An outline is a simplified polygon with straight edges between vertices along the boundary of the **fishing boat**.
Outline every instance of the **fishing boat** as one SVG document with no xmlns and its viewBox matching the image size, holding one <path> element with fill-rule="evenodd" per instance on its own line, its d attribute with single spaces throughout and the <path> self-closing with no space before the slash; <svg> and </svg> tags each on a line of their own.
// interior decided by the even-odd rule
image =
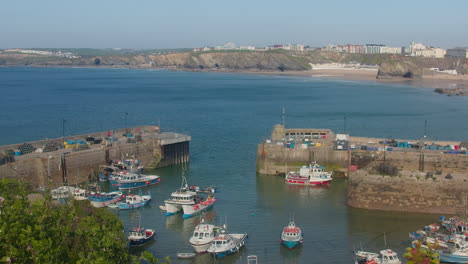
<svg viewBox="0 0 468 264">
<path fill-rule="evenodd" d="M 315 163 L 308 166 L 302 166 L 299 171 L 291 171 L 286 174 L 285 180 L 287 184 L 296 185 L 308 185 L 312 186 L 319 185 L 327 185 L 331 182 L 332 178 L 332 172 L 325 171 L 325 168 Z"/>
<path fill-rule="evenodd" d="M 302 244 L 303 242 L 303 236 L 302 232 L 300 228 L 296 226 L 294 220 L 293 220 L 289 222 L 288 226 L 284 227 L 282 232 L 281 235 L 281 244 L 290 249 L 294 248 Z"/>
<path fill-rule="evenodd" d="M 88 195 L 86 190 L 84 189 L 76 188 L 73 192 L 73 198 L 76 200 L 88 200 Z"/>
<path fill-rule="evenodd" d="M 247 234 L 229 234 L 225 226 L 224 226 L 211 244 L 207 250 L 207 252 L 213 255 L 217 258 L 220 258 L 234 253 L 239 251 L 241 247 L 243 247 L 245 243 L 245 239 L 247 238 Z"/>
<path fill-rule="evenodd" d="M 377 253 L 362 251 L 357 251 L 355 254 L 355 264 L 400 264 L 402 263 L 399 259 L 396 252 L 393 251 L 389 249 L 385 249 L 380 251 L 380 257 Z"/>
<path fill-rule="evenodd" d="M 121 200 L 122 198 L 123 193 L 119 191 L 116 191 L 112 192 L 107 192 L 109 193 L 103 192 L 92 192 L 88 195 L 88 199 L 90 200 L 92 205 L 95 207 L 104 207 L 110 205 L 108 204 L 113 204 Z"/>
<path fill-rule="evenodd" d="M 184 219 L 189 218 L 195 215 L 205 211 L 213 207 L 214 203 L 216 202 L 216 198 L 213 196 L 209 196 L 205 199 L 204 199 L 197 195 L 194 200 L 194 204 L 192 205 L 182 204 L 183 214 L 182 218 L 183 217 Z"/>
<path fill-rule="evenodd" d="M 139 195 L 131 194 L 125 196 L 125 202 L 120 202 L 115 204 L 111 204 L 107 207 L 122 209 L 120 210 L 125 210 L 138 208 L 143 207 L 151 200 L 151 195 L 148 191 L 148 195 L 143 195 L 142 195 L 141 191 Z"/>
<path fill-rule="evenodd" d="M 459 240 L 455 242 L 453 247 L 447 249 L 443 249 L 439 250 L 440 262 L 447 263 L 468 263 L 468 243 L 465 237 L 465 241 L 461 240 Z"/>
<path fill-rule="evenodd" d="M 52 199 L 58 200 L 59 199 L 63 199 L 70 198 L 72 195 L 75 189 L 75 187 L 69 186 L 61 186 L 59 187 L 51 190 L 51 195 Z"/>
<path fill-rule="evenodd" d="M 129 173 L 125 175 L 123 175 L 115 181 L 117 183 L 113 184 L 113 186 L 117 186 L 120 190 L 125 190 L 144 187 L 152 185 L 157 184 L 160 182 L 160 177 L 156 175 L 145 175 L 133 173 Z"/>
<path fill-rule="evenodd" d="M 139 246 L 144 244 L 153 238 L 156 232 L 152 229 L 147 229 L 138 227 L 134 227 L 130 232 L 127 238 L 130 246 Z"/>
<path fill-rule="evenodd" d="M 205 223 L 205 219 L 203 217 L 201 221 L 195 228 L 192 236 L 189 240 L 190 245 L 194 248 L 195 252 L 199 254 L 202 253 L 206 252 L 209 247 L 219 232 L 219 228 L 213 225 Z"/>
<path fill-rule="evenodd" d="M 182 180 L 181 187 L 177 190 L 171 194 L 171 198 L 166 200 L 164 208 L 166 212 L 165 215 L 168 216 L 173 215 L 183 210 L 183 218 L 187 218 L 191 217 L 212 207 L 216 200 L 213 196 L 208 196 L 205 200 L 193 189 L 189 188 L 185 176 L 182 176 Z"/>
</svg>

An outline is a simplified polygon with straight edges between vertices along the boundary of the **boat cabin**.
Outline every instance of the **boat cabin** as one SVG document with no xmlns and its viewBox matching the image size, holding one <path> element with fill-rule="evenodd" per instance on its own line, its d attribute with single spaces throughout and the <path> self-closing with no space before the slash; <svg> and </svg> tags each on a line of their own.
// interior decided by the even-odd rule
<svg viewBox="0 0 468 264">
<path fill-rule="evenodd" d="M 401 263 L 398 257 L 396 252 L 393 252 L 393 251 L 389 249 L 385 249 L 385 250 L 380 251 L 382 263 L 384 264 L 389 263 L 387 264 L 396 263 Z"/>
<path fill-rule="evenodd" d="M 195 200 L 197 196 L 196 192 L 189 191 L 185 189 L 182 189 L 172 193 L 171 196 L 172 200 L 186 202 L 193 201 Z"/>
</svg>

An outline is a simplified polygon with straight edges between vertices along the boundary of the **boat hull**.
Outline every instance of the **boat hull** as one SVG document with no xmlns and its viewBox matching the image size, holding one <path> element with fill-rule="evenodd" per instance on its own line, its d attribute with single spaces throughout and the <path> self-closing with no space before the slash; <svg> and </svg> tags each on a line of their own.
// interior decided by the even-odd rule
<svg viewBox="0 0 468 264">
<path fill-rule="evenodd" d="M 302 244 L 302 240 L 296 241 L 281 240 L 281 244 L 287 248 L 290 249 L 292 249 Z"/>
<path fill-rule="evenodd" d="M 169 202 L 165 202 L 166 213 L 165 214 L 166 216 L 170 216 L 176 214 L 181 211 L 183 210 L 181 204 L 173 203 Z"/>
<path fill-rule="evenodd" d="M 446 263 L 468 263 L 468 255 L 462 255 L 464 256 L 453 254 L 449 254 L 441 252 L 440 253 L 440 261 Z"/>
<path fill-rule="evenodd" d="M 119 209 L 122 210 L 136 209 L 139 208 L 143 207 L 151 200 L 146 200 L 141 202 L 132 204 L 124 203 L 120 203 L 118 206 Z"/>
<path fill-rule="evenodd" d="M 210 241 L 202 244 L 201 242 L 200 244 L 190 243 L 194 250 L 197 254 L 201 254 L 207 252 L 207 250 L 210 246 L 212 242 L 212 240 Z"/>
<path fill-rule="evenodd" d="M 214 203 L 210 203 L 212 204 L 206 205 L 199 204 L 193 205 L 182 205 L 183 213 L 183 218 L 186 219 L 196 215 L 213 207 Z M 198 207 L 196 206 L 198 205 Z"/>
<path fill-rule="evenodd" d="M 158 184 L 160 181 L 160 179 L 159 178 L 148 181 L 144 181 L 126 182 L 116 182 L 118 183 L 113 185 L 118 186 L 119 190 L 127 190 L 131 189 L 140 188 L 152 185 Z"/>
<path fill-rule="evenodd" d="M 244 245 L 245 243 L 245 239 L 247 238 L 247 234 L 232 234 L 231 236 L 235 237 L 239 239 L 234 247 L 231 248 L 227 250 L 216 252 L 209 252 L 217 258 L 221 258 L 239 251 Z"/>
<path fill-rule="evenodd" d="M 155 235 L 154 231 L 153 233 L 150 237 L 138 239 L 133 239 L 129 241 L 129 244 L 131 247 L 136 246 L 141 246 L 145 244 L 154 238 L 154 233 Z"/>
<path fill-rule="evenodd" d="M 108 205 L 116 203 L 122 199 L 121 193 L 119 194 L 117 194 L 111 198 L 110 199 L 102 200 L 90 198 L 88 196 L 88 198 L 93 206 L 99 208 L 108 206 Z"/>
<path fill-rule="evenodd" d="M 315 180 L 311 181 L 307 180 L 291 179 L 286 179 L 286 183 L 290 185 L 297 185 L 312 186 L 323 185 L 327 185 L 332 181 L 330 180 Z"/>
</svg>

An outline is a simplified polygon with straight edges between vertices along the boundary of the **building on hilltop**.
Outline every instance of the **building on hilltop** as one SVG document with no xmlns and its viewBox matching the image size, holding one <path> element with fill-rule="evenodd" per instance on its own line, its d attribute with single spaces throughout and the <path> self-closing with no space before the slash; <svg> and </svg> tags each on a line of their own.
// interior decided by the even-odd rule
<svg viewBox="0 0 468 264">
<path fill-rule="evenodd" d="M 392 54 L 401 55 L 402 53 L 402 48 L 400 47 L 389 47 L 383 46 L 385 47 L 381 47 L 380 53 L 385 54 Z"/>
<path fill-rule="evenodd" d="M 366 44 L 365 46 L 366 50 L 365 54 L 381 54 L 382 47 L 386 47 L 385 46 L 384 44 Z"/>
<path fill-rule="evenodd" d="M 458 48 L 448 49 L 446 53 L 446 57 L 459 58 L 468 58 L 468 47 L 463 47 L 465 48 L 460 47 L 456 47 Z"/>
</svg>

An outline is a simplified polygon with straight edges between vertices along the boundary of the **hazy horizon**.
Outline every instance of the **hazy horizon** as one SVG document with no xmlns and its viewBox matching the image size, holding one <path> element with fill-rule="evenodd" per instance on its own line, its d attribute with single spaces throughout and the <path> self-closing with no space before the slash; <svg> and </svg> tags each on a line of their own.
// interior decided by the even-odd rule
<svg viewBox="0 0 468 264">
<path fill-rule="evenodd" d="M 202 2 L 159 2 L 144 0 L 138 2 L 101 0 L 97 1 L 85 0 L 73 4 L 55 0 L 34 1 L 30 0 L 20 0 L 3 3 L 0 23 L 5 26 L 0 28 L 0 48 L 96 48 L 153 49 L 189 48 L 220 45 L 230 41 L 240 45 L 267 46 L 275 44 L 289 44 L 298 43 L 315 47 L 319 47 L 329 44 L 354 44 L 381 43 L 390 46 L 406 46 L 410 41 L 421 42 L 431 46 L 447 48 L 462 46 L 468 46 L 468 35 L 464 34 L 468 25 L 464 12 L 468 7 L 468 1 L 456 0 L 448 4 L 433 0 L 408 2 L 401 0 L 396 0 L 386 4 L 368 0 L 364 0 L 354 3 L 332 0 L 316 3 L 300 0 L 285 2 L 260 0 L 253 2 L 242 0 L 226 3 L 210 0 Z"/>
</svg>

